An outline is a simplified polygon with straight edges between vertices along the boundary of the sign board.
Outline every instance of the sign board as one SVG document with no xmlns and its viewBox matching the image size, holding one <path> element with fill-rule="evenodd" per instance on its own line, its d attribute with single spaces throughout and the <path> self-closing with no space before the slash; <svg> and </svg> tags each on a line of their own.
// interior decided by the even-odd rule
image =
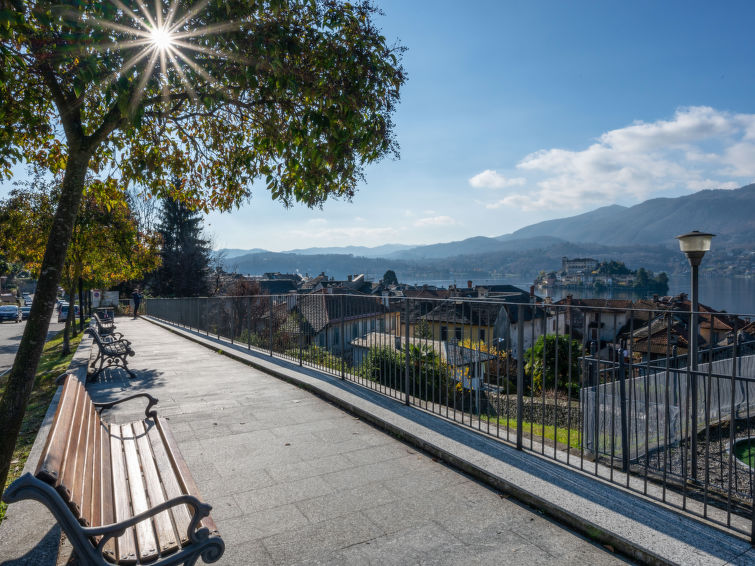
<svg viewBox="0 0 755 566">
<path fill-rule="evenodd" d="M 91 300 L 93 308 L 109 307 L 117 307 L 119 303 L 119 291 L 105 291 L 97 289 L 93 289 L 91 292 Z"/>
<path fill-rule="evenodd" d="M 98 289 L 94 289 L 92 290 L 91 291 L 91 303 L 93 308 L 98 308 L 100 305 L 102 298 L 102 291 Z"/>
<path fill-rule="evenodd" d="M 104 291 L 100 306 L 118 307 L 119 302 L 119 291 Z"/>
</svg>

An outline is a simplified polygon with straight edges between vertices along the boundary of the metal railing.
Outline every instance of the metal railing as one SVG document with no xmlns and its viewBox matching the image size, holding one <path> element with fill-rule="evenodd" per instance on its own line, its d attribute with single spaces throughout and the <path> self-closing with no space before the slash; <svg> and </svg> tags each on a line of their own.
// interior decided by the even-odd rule
<svg viewBox="0 0 755 566">
<path fill-rule="evenodd" d="M 722 324 L 699 328 L 703 345 L 692 368 L 683 346 L 689 342 L 689 311 L 655 310 L 507 302 L 499 299 L 422 299 L 322 293 L 146 300 L 146 315 L 230 342 L 265 355 L 278 357 L 346 379 L 507 442 L 698 515 L 734 531 L 753 537 L 753 467 L 755 463 L 755 434 L 755 338 L 742 329 L 753 317 L 720 313 Z"/>
</svg>

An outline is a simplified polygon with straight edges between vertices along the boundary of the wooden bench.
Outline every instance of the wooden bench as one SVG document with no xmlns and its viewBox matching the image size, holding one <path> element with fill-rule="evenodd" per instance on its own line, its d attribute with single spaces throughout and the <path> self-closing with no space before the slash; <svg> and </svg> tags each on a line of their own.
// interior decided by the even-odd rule
<svg viewBox="0 0 755 566">
<path fill-rule="evenodd" d="M 93 313 L 92 318 L 95 322 L 99 333 L 101 337 L 108 335 L 113 335 L 117 339 L 121 339 L 123 335 L 121 333 L 115 332 L 116 326 L 112 320 L 102 319 L 97 313 Z"/>
<path fill-rule="evenodd" d="M 194 564 L 200 556 L 206 563 L 218 560 L 224 552 L 224 544 L 209 513 L 212 507 L 201 502 L 199 492 L 171 433 L 152 408 L 158 400 L 144 392 L 109 403 L 94 403 L 80 380 L 70 374 L 66 379 L 49 434 L 34 475 L 27 473 L 9 486 L 2 498 L 9 504 L 24 499 L 35 499 L 48 507 L 61 526 L 83 564 Z M 101 420 L 101 411 L 137 397 L 148 398 L 145 419 L 125 424 L 107 424 Z"/>
<path fill-rule="evenodd" d="M 88 374 L 88 381 L 95 380 L 105 367 L 122 366 L 129 374 L 132 378 L 136 375 L 128 368 L 127 361 L 127 356 L 133 356 L 135 352 L 131 347 L 131 343 L 127 339 L 104 338 L 100 335 L 96 328 L 90 326 L 84 331 L 92 335 L 98 347 L 97 355 L 91 363 L 90 370 L 95 370 L 93 374 Z M 99 360 L 99 368 L 96 367 Z"/>
</svg>

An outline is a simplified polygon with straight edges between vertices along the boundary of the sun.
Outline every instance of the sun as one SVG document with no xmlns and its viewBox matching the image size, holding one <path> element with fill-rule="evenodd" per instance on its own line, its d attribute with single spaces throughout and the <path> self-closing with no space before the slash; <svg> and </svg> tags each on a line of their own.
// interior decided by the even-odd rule
<svg viewBox="0 0 755 566">
<path fill-rule="evenodd" d="M 197 96 L 193 81 L 199 80 L 202 85 L 213 89 L 218 88 L 217 83 L 210 73 L 194 60 L 192 52 L 219 59 L 245 60 L 240 55 L 194 42 L 197 38 L 240 30 L 246 25 L 244 21 L 217 22 L 209 25 L 193 25 L 193 20 L 213 0 L 186 0 L 190 5 L 184 13 L 180 13 L 181 0 L 153 0 L 154 5 L 149 7 L 141 0 L 134 0 L 139 9 L 132 9 L 122 0 L 109 0 L 124 17 L 124 23 L 97 17 L 88 18 L 86 22 L 119 34 L 126 34 L 126 38 L 91 46 L 82 46 L 82 50 L 107 51 L 113 49 L 133 50 L 125 60 L 120 68 L 101 80 L 98 86 L 114 82 L 136 68 L 140 75 L 129 104 L 129 112 L 135 111 L 151 78 L 155 78 L 162 91 L 162 98 L 166 103 L 169 98 L 168 71 L 171 67 L 175 72 L 171 78 L 180 80 L 190 98 L 196 102 Z"/>
<path fill-rule="evenodd" d="M 151 41 L 154 47 L 159 50 L 164 51 L 170 48 L 174 40 L 172 33 L 165 27 L 155 27 L 150 31 Z"/>
</svg>

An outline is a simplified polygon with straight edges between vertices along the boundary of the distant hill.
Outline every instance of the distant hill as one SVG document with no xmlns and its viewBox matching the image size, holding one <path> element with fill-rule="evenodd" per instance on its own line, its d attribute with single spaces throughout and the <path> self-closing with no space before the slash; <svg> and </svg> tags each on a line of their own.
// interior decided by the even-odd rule
<svg viewBox="0 0 755 566">
<path fill-rule="evenodd" d="M 376 247 L 356 246 L 332 247 L 315 247 L 309 248 L 288 250 L 280 253 L 288 254 L 311 255 L 326 255 L 335 254 L 369 258 L 386 257 L 396 252 L 414 248 L 414 246 L 405 244 L 385 244 Z M 277 253 L 258 248 L 245 250 L 241 249 L 236 249 L 224 248 L 217 251 L 218 254 L 223 253 L 227 259 L 235 258 L 250 254 L 265 253 Z"/>
<path fill-rule="evenodd" d="M 229 259 L 245 255 L 252 253 L 264 253 L 268 250 L 257 248 L 245 250 L 241 249 L 235 249 L 223 248 L 216 251 L 216 255 L 224 254 L 225 259 Z"/>
<path fill-rule="evenodd" d="M 714 247 L 718 250 L 741 249 L 740 257 L 748 256 L 755 246 L 755 184 L 733 190 L 707 190 L 683 197 L 653 199 L 631 207 L 615 205 L 600 208 L 577 216 L 538 223 L 505 235 L 493 238 L 479 236 L 459 241 L 412 247 L 398 244 L 371 247 L 310 248 L 275 254 L 261 250 L 227 250 L 226 267 L 242 273 L 257 274 L 274 271 L 318 274 L 323 271 L 337 278 L 344 278 L 347 274 L 364 273 L 377 280 L 389 269 L 393 269 L 402 281 L 429 279 L 466 279 L 497 278 L 503 276 L 533 277 L 541 270 L 557 270 L 562 256 L 574 257 L 589 256 L 601 260 L 623 260 L 631 270 L 641 267 L 672 273 L 688 270 L 688 264 L 679 250 L 674 237 L 695 229 L 715 233 Z M 709 254 L 704 268 L 722 273 L 738 262 L 740 272 L 747 269 L 747 262 L 721 254 Z"/>
<path fill-rule="evenodd" d="M 386 244 L 374 247 L 358 246 L 334 247 L 315 247 L 311 248 L 290 250 L 285 253 L 294 253 L 304 255 L 343 254 L 369 258 L 388 257 L 395 253 L 404 250 L 411 249 L 415 246 L 403 244 Z"/>
<path fill-rule="evenodd" d="M 735 190 L 706 190 L 682 197 L 652 199 L 631 207 L 608 206 L 577 216 L 543 222 L 526 227 L 499 238 L 503 241 L 508 241 L 541 236 L 550 236 L 573 242 L 615 245 L 645 244 L 677 246 L 673 237 L 696 229 L 716 234 L 715 246 L 735 247 L 752 246 L 755 242 L 755 183 Z"/>
<path fill-rule="evenodd" d="M 439 259 L 474 254 L 509 252 L 518 252 L 546 247 L 560 243 L 564 243 L 564 240 L 545 235 L 528 238 L 527 237 L 509 241 L 503 241 L 497 238 L 479 237 L 474 237 L 454 242 L 420 246 L 386 255 L 386 259 L 404 259 L 408 260 L 429 259 Z"/>
</svg>

